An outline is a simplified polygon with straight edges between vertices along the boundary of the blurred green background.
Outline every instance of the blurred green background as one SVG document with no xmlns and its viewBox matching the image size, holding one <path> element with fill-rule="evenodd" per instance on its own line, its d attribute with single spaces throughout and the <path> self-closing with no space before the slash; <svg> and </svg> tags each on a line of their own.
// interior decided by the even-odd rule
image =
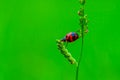
<svg viewBox="0 0 120 80">
<path fill-rule="evenodd" d="M 68 33 L 72 31 L 76 31 L 79 27 L 79 17 L 77 14 L 80 5 L 78 0 L 0 0 L 0 80 L 75 80 L 75 73 L 76 69 L 75 65 L 71 65 L 60 53 L 57 48 L 56 43 L 56 39 L 60 39 Z M 84 49 L 83 56 L 79 72 L 80 72 L 79 76 L 79 80 L 120 80 L 120 26 L 119 22 L 120 18 L 120 0 L 87 0 L 86 8 L 85 12 L 87 13 L 89 21 L 89 33 L 85 36 L 84 43 Z M 80 39 L 68 45 L 68 49 L 77 60 L 80 53 L 81 45 L 81 39 Z"/>
</svg>

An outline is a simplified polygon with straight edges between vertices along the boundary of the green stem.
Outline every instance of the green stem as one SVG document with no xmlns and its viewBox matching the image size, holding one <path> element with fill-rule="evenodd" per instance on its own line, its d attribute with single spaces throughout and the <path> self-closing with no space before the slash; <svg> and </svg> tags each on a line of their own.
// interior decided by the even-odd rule
<svg viewBox="0 0 120 80">
<path fill-rule="evenodd" d="M 81 11 L 82 15 L 78 15 L 80 16 L 80 20 L 81 30 L 82 42 L 81 52 L 79 56 L 78 63 L 78 65 L 76 69 L 76 80 L 78 80 L 79 75 L 78 77 L 79 73 L 80 64 L 82 59 L 83 53 L 83 49 L 84 37 L 84 28 L 85 24 L 84 13 L 84 8 L 85 0 L 81 0 L 84 2 L 81 2 L 82 7 L 80 11 Z"/>
<path fill-rule="evenodd" d="M 84 38 L 83 31 L 84 29 L 82 25 L 82 44 L 81 51 L 78 61 L 78 65 L 76 69 L 76 80 L 78 80 L 79 71 L 80 65 L 82 58 L 83 52 L 83 48 Z"/>
</svg>

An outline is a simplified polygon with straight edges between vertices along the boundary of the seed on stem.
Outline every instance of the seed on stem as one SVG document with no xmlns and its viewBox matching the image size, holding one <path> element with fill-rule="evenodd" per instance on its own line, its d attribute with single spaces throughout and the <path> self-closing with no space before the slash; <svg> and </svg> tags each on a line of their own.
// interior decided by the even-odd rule
<svg viewBox="0 0 120 80">
<path fill-rule="evenodd" d="M 85 0 L 80 0 L 81 5 L 84 5 L 85 4 Z"/>
</svg>

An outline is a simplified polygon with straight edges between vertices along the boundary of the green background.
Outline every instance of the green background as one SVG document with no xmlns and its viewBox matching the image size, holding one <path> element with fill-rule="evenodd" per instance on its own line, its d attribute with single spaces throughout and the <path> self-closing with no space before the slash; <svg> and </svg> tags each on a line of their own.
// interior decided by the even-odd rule
<svg viewBox="0 0 120 80">
<path fill-rule="evenodd" d="M 0 80 L 75 80 L 75 73 L 76 69 L 75 65 L 71 65 L 60 53 L 57 48 L 56 43 L 56 39 L 60 39 L 68 33 L 72 31 L 76 31 L 79 27 L 79 17 L 77 14 L 80 5 L 78 0 L 0 0 Z M 79 76 L 79 80 L 120 80 L 120 12 L 120 0 L 87 0 L 85 13 L 88 15 L 89 23 L 89 33 L 85 36 L 84 43 L 84 49 L 83 56 L 79 72 L 80 72 Z M 78 60 L 79 55 L 81 50 L 81 39 L 80 39 L 70 44 L 68 44 L 68 48 L 72 55 Z"/>
</svg>

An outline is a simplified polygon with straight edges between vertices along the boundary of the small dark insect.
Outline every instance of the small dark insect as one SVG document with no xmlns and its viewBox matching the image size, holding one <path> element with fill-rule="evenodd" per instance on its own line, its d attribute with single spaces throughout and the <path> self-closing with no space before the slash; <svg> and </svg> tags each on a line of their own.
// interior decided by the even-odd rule
<svg viewBox="0 0 120 80">
<path fill-rule="evenodd" d="M 71 32 L 69 33 L 62 39 L 61 40 L 61 41 L 66 42 L 72 42 L 78 39 L 79 37 L 79 35 L 75 32 Z"/>
</svg>

